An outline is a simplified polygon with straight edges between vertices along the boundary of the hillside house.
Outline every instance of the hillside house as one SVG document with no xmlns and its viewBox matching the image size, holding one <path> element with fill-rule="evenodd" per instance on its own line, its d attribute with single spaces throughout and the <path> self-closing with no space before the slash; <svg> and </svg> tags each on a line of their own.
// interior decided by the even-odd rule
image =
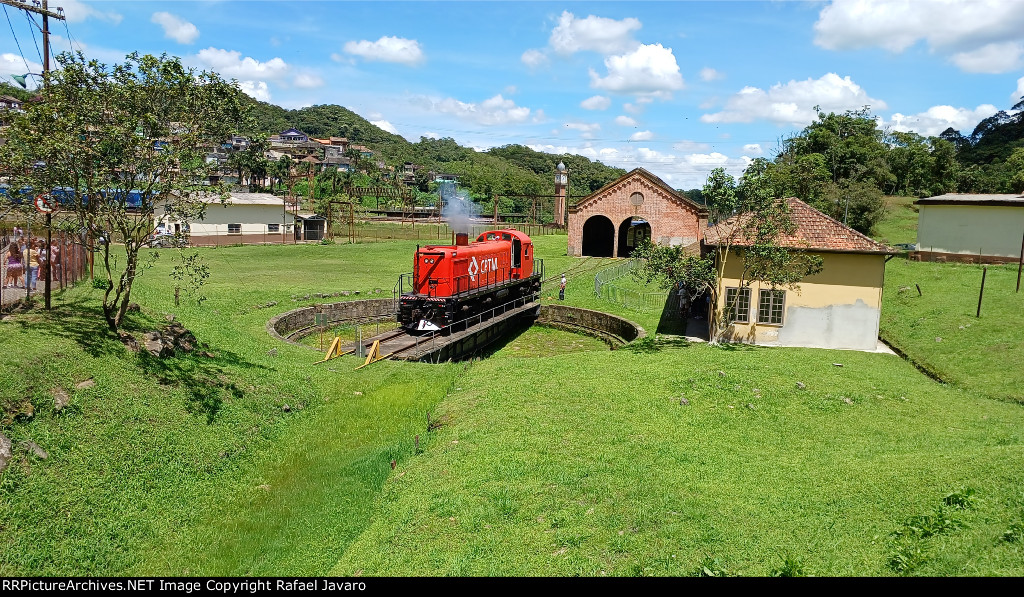
<svg viewBox="0 0 1024 597">
<path fill-rule="evenodd" d="M 744 238 L 735 239 L 726 259 L 726 268 L 719 287 L 719 310 L 739 297 L 724 336 L 727 341 L 766 345 L 865 350 L 875 350 L 877 346 L 885 262 L 896 251 L 861 234 L 795 198 L 787 200 L 796 231 L 779 239 L 780 246 L 805 250 L 824 259 L 823 271 L 799 281 L 798 289 L 774 289 L 758 282 L 741 284 Z M 710 250 L 726 241 L 733 219 L 708 228 L 705 234 L 705 249 Z"/>
<path fill-rule="evenodd" d="M 211 195 L 203 199 L 208 204 L 203 218 L 187 224 L 193 245 L 227 244 L 278 243 L 293 241 L 295 218 L 286 208 L 283 198 L 266 193 L 232 192 L 228 201 L 222 205 L 219 195 Z M 181 231 L 185 224 L 172 218 L 162 217 L 159 224 L 172 231 Z"/>
</svg>

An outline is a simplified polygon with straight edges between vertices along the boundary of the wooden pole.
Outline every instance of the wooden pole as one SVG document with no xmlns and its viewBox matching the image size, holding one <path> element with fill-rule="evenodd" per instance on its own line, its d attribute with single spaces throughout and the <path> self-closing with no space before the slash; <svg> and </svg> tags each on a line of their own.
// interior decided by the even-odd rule
<svg viewBox="0 0 1024 597">
<path fill-rule="evenodd" d="M 980 309 L 981 309 L 985 280 L 987 273 L 987 266 L 983 266 L 983 275 L 979 295 L 978 307 L 977 308 L 976 317 L 980 318 Z"/>
</svg>

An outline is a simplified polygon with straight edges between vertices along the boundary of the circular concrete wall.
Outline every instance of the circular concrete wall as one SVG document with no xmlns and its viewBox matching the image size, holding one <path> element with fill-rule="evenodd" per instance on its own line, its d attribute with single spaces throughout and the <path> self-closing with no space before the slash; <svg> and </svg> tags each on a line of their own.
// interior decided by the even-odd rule
<svg viewBox="0 0 1024 597">
<path fill-rule="evenodd" d="M 271 336 L 283 341 L 307 348 L 316 349 L 294 341 L 315 330 L 315 313 L 322 313 L 327 315 L 329 325 L 347 322 L 372 322 L 395 317 L 395 303 L 392 298 L 337 302 L 305 307 L 286 312 L 271 319 L 267 325 L 267 331 Z"/>
</svg>

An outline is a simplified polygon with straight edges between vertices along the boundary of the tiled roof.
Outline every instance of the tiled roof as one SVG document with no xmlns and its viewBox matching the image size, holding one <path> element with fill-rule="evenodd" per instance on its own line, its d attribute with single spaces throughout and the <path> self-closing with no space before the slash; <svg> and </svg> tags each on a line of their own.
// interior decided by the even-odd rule
<svg viewBox="0 0 1024 597">
<path fill-rule="evenodd" d="M 657 176 L 643 168 L 638 167 L 577 201 L 574 205 L 570 206 L 570 210 L 577 210 L 581 209 L 589 202 L 609 189 L 616 186 L 629 179 L 635 176 L 642 176 L 652 183 L 660 188 L 671 197 L 682 203 L 690 205 L 701 215 L 706 215 L 707 211 L 706 207 L 694 201 L 684 194 L 674 189 Z"/>
<path fill-rule="evenodd" d="M 791 218 L 796 227 L 794 234 L 784 234 L 778 239 L 778 244 L 783 247 L 834 252 L 846 252 L 888 254 L 895 254 L 896 250 L 877 242 L 806 204 L 798 199 L 792 197 L 785 200 L 789 208 Z M 751 215 L 741 215 L 726 220 L 718 225 L 709 227 L 705 233 L 705 242 L 710 245 L 718 245 L 735 225 L 738 218 L 747 219 Z M 732 244 L 738 246 L 750 245 L 750 241 L 740 233 Z"/>
</svg>

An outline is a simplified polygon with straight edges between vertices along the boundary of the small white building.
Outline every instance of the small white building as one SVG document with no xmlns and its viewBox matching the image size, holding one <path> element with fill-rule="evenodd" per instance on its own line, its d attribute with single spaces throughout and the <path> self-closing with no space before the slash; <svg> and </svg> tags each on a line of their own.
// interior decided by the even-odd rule
<svg viewBox="0 0 1024 597">
<path fill-rule="evenodd" d="M 994 263 L 1016 261 L 1020 258 L 1024 231 L 1024 194 L 949 194 L 920 199 L 914 203 L 919 207 L 917 250 L 914 258 L 927 261 L 960 261 Z"/>
<path fill-rule="evenodd" d="M 265 193 L 231 192 L 228 202 L 222 203 L 219 195 L 210 195 L 204 199 L 208 205 L 203 218 L 189 223 L 188 229 L 192 245 L 218 244 L 234 244 L 273 243 L 294 242 L 295 217 L 286 207 L 284 198 Z M 171 232 L 182 232 L 183 224 L 167 218 L 164 227 Z"/>
</svg>

